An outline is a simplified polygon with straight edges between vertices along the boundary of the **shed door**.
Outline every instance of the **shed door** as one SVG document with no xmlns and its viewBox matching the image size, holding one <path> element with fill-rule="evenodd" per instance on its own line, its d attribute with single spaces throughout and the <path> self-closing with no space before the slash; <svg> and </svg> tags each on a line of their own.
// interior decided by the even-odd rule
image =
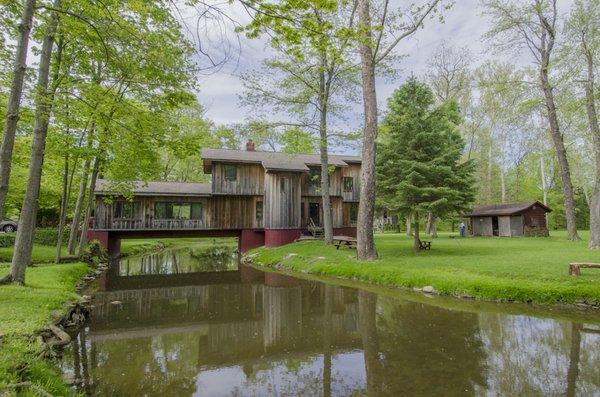
<svg viewBox="0 0 600 397">
<path fill-rule="evenodd" d="M 523 234 L 523 218 L 522 214 L 517 216 L 511 216 L 510 220 L 511 228 L 511 235 L 514 236 L 522 236 Z"/>
<path fill-rule="evenodd" d="M 499 230 L 499 236 L 506 237 L 510 237 L 511 235 L 511 223 L 510 216 L 501 216 L 498 218 Z"/>
</svg>

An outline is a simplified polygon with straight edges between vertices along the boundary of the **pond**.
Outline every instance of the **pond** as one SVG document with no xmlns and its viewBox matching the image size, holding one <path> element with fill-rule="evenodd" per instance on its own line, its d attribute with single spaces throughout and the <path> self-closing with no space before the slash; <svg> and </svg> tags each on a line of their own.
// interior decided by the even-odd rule
<svg viewBox="0 0 600 397">
<path fill-rule="evenodd" d="M 249 267 L 238 267 L 235 252 L 225 249 L 226 254 L 189 247 L 140 258 L 124 259 L 98 281 L 90 320 L 65 353 L 62 366 L 65 373 L 78 381 L 81 392 L 95 396 L 250 396 L 295 395 L 311 396 L 384 395 L 396 396 L 535 395 L 600 396 L 600 320 L 597 315 L 554 308 L 534 309 L 530 306 L 492 304 L 437 298 L 385 289 L 377 290 L 334 285 L 321 281 L 299 279 L 276 273 L 265 273 Z"/>
</svg>

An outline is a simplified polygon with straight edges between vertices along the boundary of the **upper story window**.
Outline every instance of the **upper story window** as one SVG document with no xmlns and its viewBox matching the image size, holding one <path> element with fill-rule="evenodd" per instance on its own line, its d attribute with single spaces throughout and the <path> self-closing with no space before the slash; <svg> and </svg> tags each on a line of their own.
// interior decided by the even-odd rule
<svg viewBox="0 0 600 397">
<path fill-rule="evenodd" d="M 136 201 L 115 201 L 114 204 L 114 208 L 113 215 L 115 219 L 135 219 L 137 215 L 140 203 Z"/>
<path fill-rule="evenodd" d="M 226 181 L 236 181 L 237 179 L 237 166 L 229 164 L 225 164 L 224 167 L 224 177 Z"/>
<path fill-rule="evenodd" d="M 344 177 L 343 180 L 343 188 L 344 192 L 351 192 L 353 191 L 354 179 L 353 177 Z"/>
<path fill-rule="evenodd" d="M 175 219 L 188 220 L 192 219 L 197 220 L 202 220 L 202 203 L 191 203 L 169 202 L 155 202 L 155 219 Z"/>
<path fill-rule="evenodd" d="M 321 183 L 321 171 L 318 169 L 310 169 L 308 176 L 308 182 L 309 186 L 317 188 L 320 187 Z"/>
</svg>

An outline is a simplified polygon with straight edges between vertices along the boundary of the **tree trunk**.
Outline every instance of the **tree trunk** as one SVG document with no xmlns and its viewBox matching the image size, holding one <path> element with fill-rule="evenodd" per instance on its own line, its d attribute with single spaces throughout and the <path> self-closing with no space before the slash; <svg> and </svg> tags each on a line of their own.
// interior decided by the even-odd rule
<svg viewBox="0 0 600 397">
<path fill-rule="evenodd" d="M 412 235 L 411 225 L 412 226 L 411 216 L 410 214 L 406 216 L 406 236 L 411 237 Z"/>
<path fill-rule="evenodd" d="M 541 184 L 543 195 L 543 204 L 547 206 L 548 204 L 548 194 L 546 182 L 546 178 L 545 165 L 544 157 L 542 156 L 540 159 L 540 166 L 541 180 Z"/>
<path fill-rule="evenodd" d="M 539 76 L 542 90 L 544 94 L 548 120 L 550 127 L 550 131 L 557 155 L 562 181 L 566 218 L 568 235 L 570 240 L 577 241 L 581 240 L 577 232 L 576 225 L 575 199 L 567 155 L 562 135 L 560 131 L 552 88 L 549 79 L 548 73 L 550 61 L 550 56 L 554 43 L 554 31 L 549 31 L 544 17 L 539 9 L 538 15 L 546 31 L 542 36 L 541 41 L 540 65 Z"/>
<path fill-rule="evenodd" d="M 419 216 L 417 212 L 416 211 L 413 215 L 413 227 L 414 231 L 413 236 L 414 234 L 413 245 L 413 251 L 417 254 L 420 250 L 420 244 L 421 242 L 419 232 Z"/>
<path fill-rule="evenodd" d="M 0 219 L 3 219 L 4 213 L 5 202 L 8 191 L 12 161 L 12 156 L 14 145 L 16 131 L 19 118 L 20 103 L 22 95 L 24 79 L 27 67 L 26 62 L 28 50 L 29 39 L 32 26 L 36 0 L 25 0 L 23 3 L 23 10 L 21 20 L 18 29 L 20 34 L 17 43 L 10 94 L 8 102 L 3 138 L 0 147 Z"/>
<path fill-rule="evenodd" d="M 331 201 L 329 185 L 328 147 L 327 124 L 328 96 L 329 96 L 325 73 L 325 62 L 322 55 L 321 70 L 319 74 L 319 105 L 320 117 L 319 132 L 320 138 L 319 142 L 321 166 L 321 190 L 323 210 L 323 217 L 324 239 L 325 244 L 332 244 L 333 240 L 333 222 Z"/>
<path fill-rule="evenodd" d="M 360 199 L 357 226 L 357 257 L 361 260 L 373 260 L 377 258 L 374 240 L 373 222 L 374 218 L 375 196 L 375 173 L 376 143 L 378 131 L 376 87 L 375 86 L 375 66 L 372 45 L 372 32 L 369 0 L 358 0 L 359 30 L 363 33 L 360 39 L 359 48 L 361 63 L 361 68 L 364 114 L 364 126 L 362 156 Z"/>
<path fill-rule="evenodd" d="M 83 169 L 80 183 L 78 195 L 74 211 L 73 219 L 69 237 L 68 246 L 68 251 L 69 255 L 75 255 L 75 248 L 79 231 L 79 227 L 83 206 L 84 201 L 87 189 L 87 184 L 89 177 L 90 159 L 86 159 Z"/>
<path fill-rule="evenodd" d="M 79 242 L 79 249 L 78 254 L 80 257 L 83 253 L 85 246 L 87 242 L 87 233 L 92 210 L 95 203 L 94 200 L 94 193 L 99 167 L 99 157 L 97 156 L 94 161 L 94 164 L 91 177 L 88 194 L 88 199 L 85 218 L 82 226 L 80 239 Z"/>
<path fill-rule="evenodd" d="M 589 249 L 600 249 L 600 129 L 595 105 L 594 90 L 595 81 L 594 74 L 594 67 L 592 54 L 588 51 L 584 40 L 584 48 L 586 49 L 587 67 L 588 76 L 585 89 L 586 97 L 586 107 L 594 151 L 595 169 L 595 178 L 594 189 L 590 203 L 590 232 Z"/>
<path fill-rule="evenodd" d="M 61 202 L 57 241 L 55 257 L 55 263 L 60 263 L 62 246 L 63 240 L 63 232 L 66 221 L 66 215 L 69 197 L 69 191 L 68 187 L 69 181 L 69 154 L 67 153 L 64 160 L 63 182 Z"/>
<path fill-rule="evenodd" d="M 10 272 L 4 281 L 12 281 L 23 285 L 25 281 L 25 269 L 30 264 L 33 245 L 33 236 L 35 231 L 37 210 L 48 125 L 54 97 L 54 93 L 57 87 L 56 81 L 53 82 L 53 86 L 49 91 L 49 75 L 55 36 L 58 24 L 58 14 L 53 10 L 43 39 L 36 90 L 36 100 L 35 125 L 33 134 L 32 151 L 27 184 L 17 232 Z M 59 50 L 56 62 L 56 68 L 60 68 L 61 59 Z M 60 0 L 54 0 L 53 8 L 60 9 Z"/>
<path fill-rule="evenodd" d="M 487 181 L 487 202 L 492 204 L 493 200 L 492 176 L 493 169 L 493 165 L 492 146 L 491 135 L 490 137 L 490 141 L 488 151 L 488 158 Z"/>
</svg>

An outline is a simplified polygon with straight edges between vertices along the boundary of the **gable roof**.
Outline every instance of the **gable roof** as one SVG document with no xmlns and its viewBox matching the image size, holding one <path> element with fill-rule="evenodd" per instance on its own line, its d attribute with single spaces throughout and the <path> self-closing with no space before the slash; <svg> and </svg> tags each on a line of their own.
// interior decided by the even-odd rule
<svg viewBox="0 0 600 397">
<path fill-rule="evenodd" d="M 514 215 L 519 214 L 529 209 L 534 206 L 539 206 L 547 212 L 553 211 L 548 207 L 538 201 L 531 201 L 529 202 L 517 203 L 503 204 L 480 206 L 474 208 L 471 214 L 466 215 L 469 217 L 492 216 L 503 216 Z"/>
<path fill-rule="evenodd" d="M 309 166 L 321 166 L 320 154 L 294 154 L 278 152 L 256 151 L 221 149 L 203 149 L 201 156 L 205 164 L 205 172 L 210 174 L 210 165 L 212 161 L 232 162 L 261 164 L 266 171 L 309 171 Z M 362 159 L 358 156 L 336 155 L 329 155 L 328 158 L 329 165 L 340 167 L 346 167 L 350 164 L 360 164 Z"/>
<path fill-rule="evenodd" d="M 132 193 L 139 196 L 147 195 L 156 196 L 211 196 L 211 183 L 194 183 L 172 182 L 153 182 L 133 181 L 133 186 Z M 120 195 L 114 188 L 116 182 L 112 182 L 104 179 L 98 179 L 96 183 L 94 194 L 99 195 L 109 195 L 113 194 Z M 132 186 L 128 184 L 124 186 L 125 190 Z"/>
</svg>

